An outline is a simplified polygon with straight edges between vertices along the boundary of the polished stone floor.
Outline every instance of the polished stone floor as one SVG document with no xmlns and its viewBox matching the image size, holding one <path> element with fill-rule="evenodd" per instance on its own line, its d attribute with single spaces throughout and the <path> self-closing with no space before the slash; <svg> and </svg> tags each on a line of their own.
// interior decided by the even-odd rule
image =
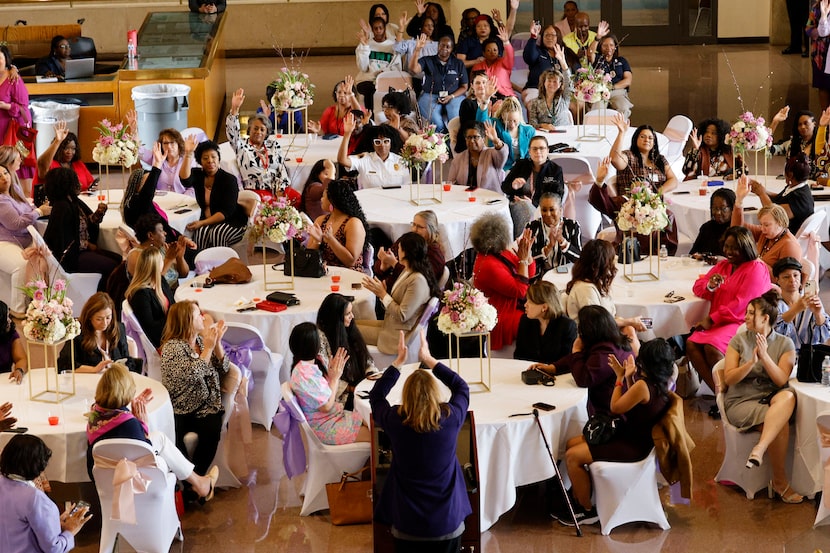
<svg viewBox="0 0 830 553">
<path fill-rule="evenodd" d="M 794 506 L 767 499 L 762 492 L 751 502 L 740 491 L 713 482 L 724 449 L 721 425 L 705 416 L 711 400 L 686 401 L 686 423 L 697 445 L 693 453 L 695 483 L 692 505 L 671 505 L 666 491 L 661 494 L 672 530 L 664 532 L 650 525 L 630 524 L 615 530 L 610 537 L 602 537 L 597 526 L 585 527 L 583 538 L 549 518 L 544 507 L 542 485 L 520 489 L 516 506 L 481 536 L 484 553 L 706 552 L 809 553 L 820 547 L 830 552 L 830 527 L 812 530 L 816 507 L 813 501 Z M 634 82 L 631 93 L 634 124 L 648 123 L 661 130 L 672 114 L 685 113 L 695 121 L 714 115 L 733 121 L 743 108 L 769 117 L 787 102 L 796 110 L 817 107 L 817 95 L 809 88 L 810 74 L 809 60 L 779 54 L 780 47 L 761 45 L 706 46 L 629 48 L 622 52 L 633 66 Z M 255 425 L 248 456 L 251 473 L 244 487 L 218 492 L 213 502 L 187 511 L 183 519 L 184 542 L 174 542 L 171 551 L 222 553 L 280 551 L 292 553 L 335 553 L 371 551 L 372 543 L 371 526 L 334 527 L 325 513 L 309 517 L 299 517 L 298 481 L 288 481 L 281 465 L 281 442 L 275 434 Z M 268 80 L 284 64 L 278 58 L 227 60 L 228 92 L 242 86 L 249 92 L 243 110 L 254 110 Z M 310 111 L 315 119 L 329 102 L 329 92 L 336 81 L 355 70 L 352 57 L 308 58 L 304 67 L 318 87 L 318 100 Z M 89 525 L 78 538 L 77 552 L 90 553 L 98 550 L 96 527 Z M 72 486 L 59 486 L 61 493 L 72 499 L 82 492 Z"/>
</svg>

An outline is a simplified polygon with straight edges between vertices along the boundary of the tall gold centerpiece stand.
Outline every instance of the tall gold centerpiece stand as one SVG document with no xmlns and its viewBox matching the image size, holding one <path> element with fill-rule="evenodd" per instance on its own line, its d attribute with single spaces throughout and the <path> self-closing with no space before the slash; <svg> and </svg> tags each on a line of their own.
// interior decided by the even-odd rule
<svg viewBox="0 0 830 553">
<path fill-rule="evenodd" d="M 282 278 L 276 277 L 269 277 L 269 266 L 266 261 L 266 255 L 265 236 L 263 236 L 262 245 L 263 286 L 265 291 L 288 290 L 294 290 L 295 286 L 295 278 L 293 261 L 294 259 L 294 241 L 290 239 L 287 241 L 289 245 L 288 248 L 284 248 L 285 252 L 285 263 L 290 266 L 289 274 Z M 271 270 L 272 274 L 278 272 Z"/>
<path fill-rule="evenodd" d="M 96 194 L 100 202 L 104 202 L 109 207 L 119 207 L 119 209 L 122 202 L 113 200 L 112 195 L 112 190 L 110 186 L 110 172 L 108 164 L 99 164 L 99 184 Z M 127 180 L 127 171 L 129 168 L 116 165 L 115 167 L 121 167 L 121 175 L 122 191 L 126 191 Z M 102 166 L 104 171 L 102 175 L 101 170 Z"/>
<path fill-rule="evenodd" d="M 624 278 L 630 282 L 640 282 L 651 281 L 660 279 L 661 264 L 659 255 L 660 245 L 660 231 L 650 232 L 649 239 L 648 271 L 636 271 L 633 259 L 625 256 L 622 261 Z M 629 240 L 636 240 L 636 233 L 631 229 L 628 233 L 624 234 Z"/>
<path fill-rule="evenodd" d="M 448 334 L 448 354 L 449 368 L 461 375 L 461 364 L 460 339 L 468 337 L 478 337 L 479 347 L 479 371 L 478 380 L 466 380 L 471 393 L 491 392 L 491 366 L 490 333 L 489 331 L 482 332 L 452 333 Z M 455 349 L 453 349 L 453 341 L 455 344 Z M 486 371 L 485 368 L 485 358 L 486 360 Z"/>
<path fill-rule="evenodd" d="M 587 112 L 587 103 L 583 102 L 578 102 L 577 120 L 582 122 L 577 125 L 577 140 L 582 141 L 596 142 L 605 140 L 607 132 L 607 110 L 604 103 L 599 109 L 599 119 L 597 122 L 597 127 L 596 132 L 592 132 L 585 120 L 585 116 Z"/>
<path fill-rule="evenodd" d="M 76 389 L 74 362 L 74 339 L 64 339 L 54 343 L 27 339 L 26 346 L 27 361 L 30 368 L 29 379 L 29 400 L 55 404 L 75 395 Z M 64 347 L 70 347 L 70 370 L 65 372 L 70 373 L 71 377 L 68 387 L 64 381 L 63 386 L 58 372 L 57 363 L 61 346 L 66 342 L 70 343 Z M 41 379 L 41 371 L 34 372 L 30 370 L 34 366 L 32 360 L 32 353 L 41 349 L 44 361 L 44 368 Z"/>
<path fill-rule="evenodd" d="M 417 206 L 435 204 L 439 204 L 443 202 L 443 189 L 442 185 L 443 169 L 443 165 L 441 165 L 441 178 L 436 179 L 434 173 L 432 174 L 431 183 L 422 184 L 422 171 L 420 167 L 416 167 L 416 181 L 409 186 L 410 194 L 410 202 Z M 422 194 L 425 188 L 426 195 Z"/>
</svg>

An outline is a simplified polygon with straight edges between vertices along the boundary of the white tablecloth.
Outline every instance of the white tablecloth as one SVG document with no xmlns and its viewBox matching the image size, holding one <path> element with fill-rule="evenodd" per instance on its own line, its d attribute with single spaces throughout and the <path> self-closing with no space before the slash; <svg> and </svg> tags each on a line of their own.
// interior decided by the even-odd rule
<svg viewBox="0 0 830 553">
<path fill-rule="evenodd" d="M 681 182 L 677 189 L 667 195 L 667 199 L 671 202 L 669 207 L 677 219 L 678 231 L 689 237 L 693 240 L 697 237 L 700 227 L 711 218 L 710 209 L 711 196 L 719 187 L 707 187 L 707 194 L 703 196 L 699 194 L 701 180 L 694 179 L 686 182 Z M 761 206 L 760 198 L 753 194 L 749 194 L 744 201 L 744 221 L 754 224 L 758 223 L 757 213 Z M 769 193 L 776 194 L 785 187 L 785 182 L 770 176 L 766 178 L 766 187 Z M 815 201 L 815 209 L 824 208 L 830 212 L 830 201 Z M 821 225 L 821 235 L 823 240 L 827 240 L 828 226 L 826 222 Z M 812 190 L 813 195 L 825 195 L 830 194 L 830 189 Z M 735 190 L 736 180 L 724 182 L 725 187 Z M 748 212 L 745 208 L 751 208 Z"/>
<path fill-rule="evenodd" d="M 463 186 L 452 186 L 449 192 L 442 192 L 443 198 L 442 203 L 417 206 L 410 203 L 410 188 L 406 186 L 398 189 L 370 189 L 360 190 L 356 193 L 370 226 L 378 228 L 384 232 L 394 241 L 403 234 L 411 230 L 410 224 L 415 213 L 424 210 L 433 210 L 437 215 L 445 257 L 448 261 L 472 246 L 470 242 L 470 227 L 479 216 L 487 212 L 496 212 L 512 227 L 508 200 L 503 194 L 483 189 L 476 190 L 473 194 L 477 200 L 473 203 L 468 201 L 468 194 Z M 422 185 L 422 195 L 431 194 L 431 186 Z"/>
<path fill-rule="evenodd" d="M 627 318 L 637 316 L 653 318 L 653 329 L 640 334 L 640 338 L 648 340 L 657 337 L 667 337 L 688 333 L 691 326 L 698 322 L 708 314 L 709 302 L 695 296 L 692 292 L 692 286 L 700 274 L 705 274 L 711 268 L 703 263 L 685 258 L 672 258 L 661 264 L 660 281 L 629 282 L 623 275 L 622 265 L 618 265 L 618 271 L 611 287 L 611 296 L 616 307 L 617 316 Z M 554 283 L 562 293 L 572 276 L 568 273 L 558 273 L 549 270 L 542 279 Z M 669 304 L 664 301 L 668 292 L 673 292 L 675 296 L 682 296 L 685 300 Z M 634 264 L 638 272 L 648 270 L 648 258 Z"/>
<path fill-rule="evenodd" d="M 29 379 L 34 378 L 33 385 L 35 391 L 45 389 L 45 375 L 43 369 L 33 369 L 19 386 L 1 375 L 0 380 L 0 404 L 7 402 L 13 403 L 12 415 L 18 419 L 17 426 L 28 428 L 28 433 L 40 437 L 52 451 L 52 456 L 45 473 L 49 479 L 65 483 L 90 481 L 87 473 L 86 462 L 87 441 L 86 434 L 86 418 L 84 414 L 94 402 L 95 390 L 101 375 L 76 373 L 76 395 L 56 404 L 29 400 Z M 171 441 L 175 441 L 175 431 L 172 405 L 167 391 L 161 383 L 137 374 L 133 374 L 138 394 L 147 387 L 152 388 L 154 399 L 148 404 L 149 430 L 159 431 L 165 434 Z M 15 434 L 0 432 L 0 451 Z M 59 417 L 60 423 L 54 427 L 48 424 L 49 415 Z"/>
<path fill-rule="evenodd" d="M 195 199 L 187 195 L 171 192 L 159 191 L 153 199 L 167 215 L 170 226 L 177 231 L 184 234 L 186 225 L 199 219 L 200 210 Z M 119 206 L 114 204 L 120 204 L 123 197 L 123 189 L 110 190 L 110 204 L 101 224 L 97 245 L 105 250 L 122 254 L 115 237 L 119 227 L 123 222 Z M 93 211 L 97 210 L 99 202 L 97 192 L 91 195 L 82 194 L 78 197 Z M 36 227 L 42 235 L 45 231 L 48 220 L 42 219 L 37 221 Z M 175 212 L 185 209 L 189 210 L 180 214 Z"/>
<path fill-rule="evenodd" d="M 290 374 L 292 357 L 288 345 L 290 333 L 294 326 L 303 322 L 316 322 L 319 307 L 324 297 L 330 293 L 331 280 L 328 276 L 317 279 L 296 277 L 294 290 L 283 290 L 293 294 L 300 300 L 300 304 L 277 313 L 258 310 L 239 313 L 234 303 L 241 298 L 264 300 L 268 293 L 263 288 L 263 265 L 251 265 L 252 281 L 246 284 L 220 284 L 210 288 L 191 287 L 192 282 L 204 283 L 204 276 L 195 277 L 179 286 L 174 297 L 178 302 L 186 299 L 198 301 L 201 308 L 218 319 L 252 325 L 259 330 L 269 348 L 284 355 L 284 362 L 280 380 L 284 382 Z M 375 295 L 364 288 L 352 289 L 352 284 L 361 282 L 364 274 L 340 267 L 328 267 L 328 275 L 341 275 L 340 293 L 355 298 L 353 305 L 355 319 L 375 319 Z M 278 272 L 269 267 L 270 279 L 284 278 L 280 265 Z"/>
<path fill-rule="evenodd" d="M 824 471 L 821 465 L 816 418 L 822 412 L 830 410 L 830 388 L 823 386 L 819 383 L 803 383 L 791 378 L 790 387 L 796 392 L 797 402 L 795 413 L 795 431 L 791 481 L 793 488 L 799 493 L 811 496 L 822 489 L 824 478 Z"/>
<path fill-rule="evenodd" d="M 529 362 L 507 359 L 492 359 L 492 374 L 491 393 L 471 393 L 470 408 L 475 414 L 481 501 L 481 532 L 487 531 L 501 516 L 512 508 L 516 499 L 516 487 L 545 480 L 554 476 L 554 470 L 531 411 L 533 403 L 542 401 L 553 405 L 557 408 L 550 412 L 539 411 L 540 421 L 556 458 L 563 459 L 566 441 L 570 438 L 579 435 L 587 419 L 587 390 L 576 386 L 570 374 L 557 377 L 555 387 L 527 386 L 521 382 L 521 371 L 528 367 Z M 479 381 L 479 359 L 462 359 L 462 375 L 469 381 Z M 404 368 L 400 379 L 388 396 L 390 404 L 400 404 L 403 382 L 416 367 L 412 365 Z M 370 413 L 368 401 L 355 396 L 355 407 L 368 424 Z M 375 383 L 365 380 L 357 386 L 357 391 L 368 391 Z M 449 392 L 444 386 L 445 400 L 449 398 Z M 509 417 L 518 412 L 526 415 Z"/>
</svg>

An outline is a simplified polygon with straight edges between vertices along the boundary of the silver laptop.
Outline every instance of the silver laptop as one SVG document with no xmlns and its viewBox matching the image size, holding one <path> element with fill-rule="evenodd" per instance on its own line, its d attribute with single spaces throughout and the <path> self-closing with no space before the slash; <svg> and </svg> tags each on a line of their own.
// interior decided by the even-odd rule
<svg viewBox="0 0 830 553">
<path fill-rule="evenodd" d="M 89 78 L 94 75 L 95 58 L 82 58 L 80 59 L 68 59 L 65 63 L 65 80 L 73 80 Z"/>
</svg>

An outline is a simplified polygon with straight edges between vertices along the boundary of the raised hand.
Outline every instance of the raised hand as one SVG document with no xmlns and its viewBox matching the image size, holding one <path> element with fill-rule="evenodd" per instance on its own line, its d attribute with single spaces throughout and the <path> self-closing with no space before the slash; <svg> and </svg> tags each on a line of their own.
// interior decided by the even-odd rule
<svg viewBox="0 0 830 553">
<path fill-rule="evenodd" d="M 693 128 L 689 138 L 695 150 L 697 150 L 700 148 L 702 141 L 701 137 L 699 136 L 696 128 Z"/>
<path fill-rule="evenodd" d="M 263 99 L 260 99 L 260 107 L 264 116 L 270 118 L 272 112 L 272 108 L 270 104 Z"/>
<path fill-rule="evenodd" d="M 510 38 L 510 36 L 505 26 L 501 25 L 498 28 L 498 36 L 502 41 L 503 42 L 509 42 Z"/>
<path fill-rule="evenodd" d="M 819 125 L 821 126 L 825 126 L 830 125 L 830 107 L 829 107 L 820 113 Z M 827 1 L 830 2 L 830 0 Z"/>
<path fill-rule="evenodd" d="M 415 5 L 419 16 L 423 15 L 426 9 L 426 0 L 415 0 Z"/>
<path fill-rule="evenodd" d="M 355 82 L 354 77 L 350 75 L 346 75 L 344 79 L 345 84 L 347 91 L 350 95 L 354 93 L 353 92 Z"/>
<path fill-rule="evenodd" d="M 369 39 L 369 33 L 364 29 L 362 29 L 358 31 L 356 35 L 361 45 L 368 45 Z"/>
<path fill-rule="evenodd" d="M 367 37 L 371 34 L 371 28 L 369 24 L 362 17 L 359 21 L 359 25 L 361 30 L 365 33 Z"/>
<path fill-rule="evenodd" d="M 624 378 L 625 372 L 625 368 L 619 361 L 615 354 L 608 354 L 608 363 L 614 372 L 618 379 Z"/>
<path fill-rule="evenodd" d="M 485 88 L 485 92 L 488 99 L 493 97 L 496 93 L 498 89 L 498 79 L 494 76 L 489 76 Z"/>
<path fill-rule="evenodd" d="M 744 175 L 737 180 L 736 185 L 735 191 L 737 201 L 742 201 L 750 193 L 751 189 L 751 185 L 749 177 Z"/>
<path fill-rule="evenodd" d="M 356 127 L 356 122 L 355 117 L 353 113 L 349 112 L 346 115 L 343 121 L 344 127 L 344 135 L 349 135 L 353 133 Z"/>
<path fill-rule="evenodd" d="M 789 114 L 790 109 L 789 105 L 786 105 L 777 112 L 773 118 L 773 122 L 780 123 L 786 120 Z"/>
<path fill-rule="evenodd" d="M 630 124 L 621 113 L 618 113 L 612 117 L 612 123 L 618 130 L 620 134 L 625 134 L 629 128 Z"/>
<path fill-rule="evenodd" d="M 603 37 L 607 35 L 610 31 L 610 27 L 608 23 L 606 21 L 602 20 L 601 20 L 598 25 L 597 36 L 599 37 Z"/>
<path fill-rule="evenodd" d="M 821 16 L 822 19 L 826 19 L 830 13 L 830 0 L 821 0 L 820 4 L 819 5 Z"/>
<path fill-rule="evenodd" d="M 555 42 L 553 49 L 555 59 L 559 62 L 561 68 L 567 68 L 567 63 L 565 55 L 565 50 L 562 46 Z"/>
<path fill-rule="evenodd" d="M 520 4 L 520 0 L 510 0 L 510 6 L 512 11 L 514 11 L 518 10 Z"/>
<path fill-rule="evenodd" d="M 184 139 L 184 153 L 187 155 L 192 155 L 195 151 L 198 144 L 195 135 L 190 135 Z"/>
<path fill-rule="evenodd" d="M 502 20 L 500 12 L 501 11 L 495 8 L 491 10 L 491 15 L 494 22 L 498 27 L 498 22 L 501 22 Z"/>
<path fill-rule="evenodd" d="M 426 34 L 422 33 L 416 38 L 415 45 L 415 50 L 419 50 L 423 48 L 426 44 L 428 40 L 428 38 Z"/>
<path fill-rule="evenodd" d="M 238 88 L 233 94 L 231 100 L 231 111 L 234 115 L 238 115 L 240 109 L 245 99 L 244 89 Z"/>
<path fill-rule="evenodd" d="M 488 140 L 495 143 L 498 139 L 498 134 L 495 125 L 489 120 L 484 122 L 485 135 Z"/>
<path fill-rule="evenodd" d="M 125 117 L 127 124 L 130 128 L 133 134 L 137 133 L 137 112 L 133 109 L 129 109 L 126 114 Z"/>
<path fill-rule="evenodd" d="M 542 27 L 541 25 L 538 21 L 534 20 L 530 23 L 529 31 L 533 37 L 538 37 L 540 32 L 541 32 Z"/>
<path fill-rule="evenodd" d="M 164 153 L 162 144 L 158 141 L 153 143 L 153 152 L 152 150 L 153 157 L 153 161 L 152 165 L 157 168 L 161 168 L 163 162 L 165 158 L 165 153 Z"/>
<path fill-rule="evenodd" d="M 405 339 L 405 335 L 403 330 L 399 330 L 399 338 L 397 346 L 397 355 L 393 363 L 394 366 L 400 368 L 407 358 L 408 350 Z"/>
<path fill-rule="evenodd" d="M 54 127 L 56 138 L 58 144 L 62 143 L 64 139 L 68 136 L 69 131 L 65 120 L 58 120 Z"/>
<path fill-rule="evenodd" d="M 609 168 L 611 162 L 610 157 L 606 156 L 599 162 L 596 175 L 596 181 L 598 184 L 603 182 L 607 176 Z"/>
</svg>

